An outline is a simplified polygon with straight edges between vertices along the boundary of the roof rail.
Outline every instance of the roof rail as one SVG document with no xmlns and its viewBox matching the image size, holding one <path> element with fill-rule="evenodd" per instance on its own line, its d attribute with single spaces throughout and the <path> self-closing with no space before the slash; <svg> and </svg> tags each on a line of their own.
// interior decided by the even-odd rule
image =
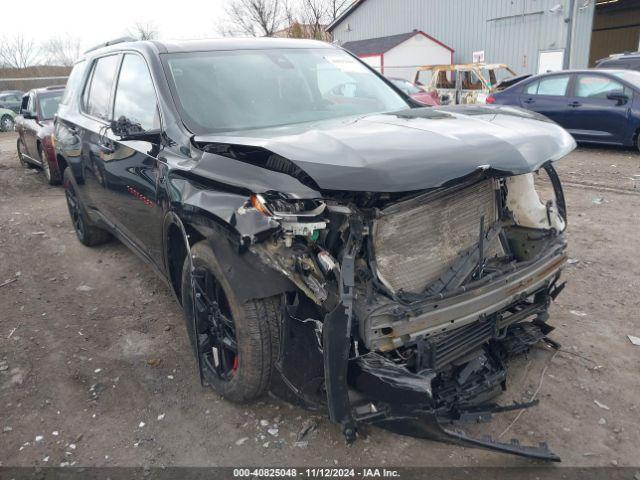
<svg viewBox="0 0 640 480">
<path fill-rule="evenodd" d="M 126 42 L 131 42 L 136 40 L 136 39 L 130 36 L 123 36 L 125 37 L 121 37 L 114 39 L 108 41 L 97 45 L 89 49 L 84 52 L 85 54 L 98 49 L 101 48 L 108 46 Z"/>
</svg>

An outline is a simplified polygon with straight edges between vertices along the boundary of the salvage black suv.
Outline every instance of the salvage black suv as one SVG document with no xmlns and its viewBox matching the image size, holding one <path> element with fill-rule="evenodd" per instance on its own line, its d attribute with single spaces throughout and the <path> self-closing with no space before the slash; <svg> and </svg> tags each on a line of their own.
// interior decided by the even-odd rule
<svg viewBox="0 0 640 480">
<path fill-rule="evenodd" d="M 557 461 L 546 445 L 531 446 L 473 437 L 456 428 L 461 421 L 481 421 L 496 412 L 524 408 L 532 404 L 497 405 L 491 400 L 506 387 L 506 362 L 541 340 L 550 344 L 547 307 L 564 286 L 558 279 L 566 258 L 566 210 L 560 184 L 552 164 L 576 146 L 564 129 L 536 114 L 508 107 L 480 106 L 431 108 L 418 105 L 372 69 L 342 49 L 321 42 L 283 39 L 227 39 L 176 43 L 120 42 L 90 50 L 74 67 L 57 115 L 55 136 L 58 162 L 63 167 L 68 208 L 79 240 L 90 247 L 116 236 L 152 265 L 171 287 L 182 305 L 201 380 L 232 401 L 247 401 L 271 390 L 289 400 L 325 409 L 350 442 L 356 438 L 359 423 L 370 423 L 402 433 Z"/>
</svg>

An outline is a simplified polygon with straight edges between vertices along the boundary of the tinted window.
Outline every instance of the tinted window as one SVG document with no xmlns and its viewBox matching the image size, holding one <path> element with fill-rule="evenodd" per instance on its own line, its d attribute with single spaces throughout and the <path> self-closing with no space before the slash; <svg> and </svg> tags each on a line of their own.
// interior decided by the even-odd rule
<svg viewBox="0 0 640 480">
<path fill-rule="evenodd" d="M 624 88 L 622 84 L 612 79 L 603 76 L 579 75 L 576 82 L 575 89 L 575 97 L 606 99 L 607 95 L 608 94 L 614 91 L 624 91 Z"/>
<path fill-rule="evenodd" d="M 57 94 L 47 94 L 41 95 L 39 100 L 40 112 L 40 118 L 41 120 L 53 118 L 58 108 L 62 94 L 62 91 Z"/>
<path fill-rule="evenodd" d="M 321 120 L 368 113 L 395 111 L 407 108 L 407 104 L 398 93 L 360 62 L 341 50 L 326 48 L 322 49 L 305 49 L 218 51 L 193 54 L 173 54 L 165 56 L 170 77 L 174 83 L 183 119 L 193 132 L 205 132 L 248 129 Z"/>
<path fill-rule="evenodd" d="M 570 77 L 568 76 L 550 76 L 552 77 L 543 78 L 536 82 L 529 84 L 526 89 L 526 93 L 534 95 L 563 96 L 566 94 L 567 89 Z"/>
<path fill-rule="evenodd" d="M 86 98 L 85 109 L 87 113 L 93 116 L 107 120 L 110 120 L 110 94 L 119 59 L 119 55 L 112 55 L 98 59 L 95 65 L 89 87 L 88 94 Z"/>
<path fill-rule="evenodd" d="M 83 61 L 75 64 L 73 68 L 67 81 L 66 87 L 63 95 L 60 101 L 63 104 L 67 104 L 73 94 L 79 87 L 85 67 L 86 63 L 87 62 Z"/>
<path fill-rule="evenodd" d="M 159 127 L 158 111 L 155 90 L 145 61 L 138 55 L 127 54 L 124 58 L 119 77 L 114 106 L 114 118 L 117 119 L 123 116 L 134 123 L 138 123 L 145 130 L 150 130 Z"/>
</svg>

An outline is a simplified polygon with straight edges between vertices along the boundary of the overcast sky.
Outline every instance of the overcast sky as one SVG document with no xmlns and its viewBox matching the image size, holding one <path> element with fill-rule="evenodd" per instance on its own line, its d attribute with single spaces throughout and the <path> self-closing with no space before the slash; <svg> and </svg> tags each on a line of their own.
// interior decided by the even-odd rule
<svg viewBox="0 0 640 480">
<path fill-rule="evenodd" d="M 22 33 L 25 38 L 32 38 L 39 43 L 55 36 L 71 35 L 82 39 L 82 48 L 87 48 L 110 39 L 125 35 L 128 28 L 136 23 L 153 23 L 163 39 L 187 39 L 219 36 L 218 28 L 227 0 L 107 0 L 103 1 L 89 0 L 0 0 L 0 37 Z"/>
</svg>

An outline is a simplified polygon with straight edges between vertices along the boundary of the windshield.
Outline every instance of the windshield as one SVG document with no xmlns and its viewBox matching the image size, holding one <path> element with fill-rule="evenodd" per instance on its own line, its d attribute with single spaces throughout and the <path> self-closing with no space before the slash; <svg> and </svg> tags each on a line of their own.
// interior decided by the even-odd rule
<svg viewBox="0 0 640 480">
<path fill-rule="evenodd" d="M 53 118 L 57 111 L 63 92 L 59 91 L 58 93 L 41 95 L 39 100 L 40 106 L 41 119 L 44 120 Z"/>
<path fill-rule="evenodd" d="M 391 79 L 392 83 L 395 85 L 408 95 L 416 94 L 421 92 L 421 90 L 410 82 L 405 80 L 399 79 Z"/>
<path fill-rule="evenodd" d="M 640 72 L 628 70 L 624 70 L 626 71 L 622 71 L 610 72 L 615 76 L 631 84 L 636 87 L 640 88 Z"/>
<path fill-rule="evenodd" d="M 174 85 L 184 122 L 192 132 L 201 133 L 253 129 L 321 120 L 368 113 L 400 110 L 409 107 L 403 98 L 361 63 L 343 51 L 332 49 L 265 50 L 218 51 L 176 54 L 166 56 L 166 65 Z"/>
</svg>

